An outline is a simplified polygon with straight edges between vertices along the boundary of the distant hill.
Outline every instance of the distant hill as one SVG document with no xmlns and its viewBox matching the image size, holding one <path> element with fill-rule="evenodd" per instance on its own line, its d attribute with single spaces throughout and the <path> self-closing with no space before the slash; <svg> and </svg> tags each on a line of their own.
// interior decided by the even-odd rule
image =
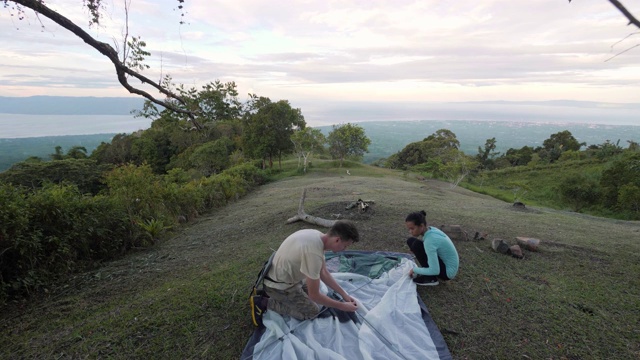
<svg viewBox="0 0 640 360">
<path fill-rule="evenodd" d="M 355 123 L 365 130 L 366 135 L 371 141 L 369 152 L 364 154 L 362 162 L 369 163 L 381 158 L 386 158 L 404 148 L 407 144 L 425 139 L 440 129 L 447 129 L 453 132 L 460 143 L 460 150 L 469 155 L 474 155 L 478 153 L 478 147 L 484 147 L 486 140 L 496 137 L 496 151 L 504 153 L 511 148 L 519 149 L 525 146 L 535 147 L 542 146 L 543 142 L 553 134 L 566 130 L 570 131 L 579 142 L 584 142 L 588 145 L 597 145 L 602 144 L 608 140 L 625 148 L 628 146 L 627 139 L 640 143 L 640 126 L 567 123 L 540 123 L 513 121 L 472 121 L 454 120 L 450 121 L 428 120 L 416 121 L 380 121 Z M 326 135 L 332 130 L 332 126 L 317 127 Z"/>
<path fill-rule="evenodd" d="M 142 109 L 144 103 L 144 99 L 140 97 L 74 97 L 52 96 L 33 96 L 29 97 L 0 97 L 0 113 L 15 114 L 46 115 L 128 115 L 133 110 L 138 110 Z"/>
<path fill-rule="evenodd" d="M 8 169 L 14 164 L 24 160 L 32 156 L 39 157 L 46 161 L 51 160 L 49 155 L 55 152 L 55 146 L 61 146 L 64 153 L 74 146 L 80 146 L 85 147 L 87 151 L 87 155 L 91 154 L 102 142 L 110 142 L 115 134 L 96 134 L 92 135 L 79 135 L 53 136 L 29 138 L 5 139 L 0 139 L 0 172 Z"/>
</svg>

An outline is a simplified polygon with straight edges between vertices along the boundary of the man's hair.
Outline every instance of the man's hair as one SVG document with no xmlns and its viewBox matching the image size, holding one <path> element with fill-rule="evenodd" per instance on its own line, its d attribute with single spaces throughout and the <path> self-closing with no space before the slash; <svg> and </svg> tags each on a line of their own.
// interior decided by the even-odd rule
<svg viewBox="0 0 640 360">
<path fill-rule="evenodd" d="M 354 223 L 344 220 L 339 220 L 341 221 L 336 221 L 329 231 L 329 235 L 334 236 L 339 236 L 342 241 L 351 241 L 355 243 L 359 241 L 359 233 Z"/>
<path fill-rule="evenodd" d="M 418 212 L 413 212 L 408 215 L 405 220 L 405 222 L 411 222 L 418 226 L 423 224 L 427 225 L 426 218 L 426 211 L 422 210 Z"/>
</svg>

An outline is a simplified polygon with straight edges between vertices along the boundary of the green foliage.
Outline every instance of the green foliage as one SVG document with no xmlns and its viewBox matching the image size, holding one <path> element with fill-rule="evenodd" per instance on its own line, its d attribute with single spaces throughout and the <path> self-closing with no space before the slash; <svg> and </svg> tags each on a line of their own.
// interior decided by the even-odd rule
<svg viewBox="0 0 640 360">
<path fill-rule="evenodd" d="M 629 183 L 620 187 L 618 198 L 618 204 L 620 208 L 624 211 L 630 211 L 633 215 L 633 219 L 640 219 L 640 186 L 633 184 Z"/>
<path fill-rule="evenodd" d="M 130 41 L 126 42 L 128 47 L 125 51 L 126 66 L 134 70 L 141 71 L 145 70 L 150 68 L 150 66 L 144 63 L 145 58 L 152 55 L 147 51 L 145 50 L 146 42 L 142 41 L 139 36 L 133 36 Z"/>
<path fill-rule="evenodd" d="M 163 221 L 159 219 L 155 219 L 151 218 L 144 221 L 138 221 L 137 223 L 144 231 L 148 237 L 151 243 L 155 243 L 155 242 L 164 232 L 166 230 L 170 228 L 170 226 L 165 226 Z"/>
<path fill-rule="evenodd" d="M 334 125 L 332 130 L 327 137 L 327 141 L 329 145 L 329 151 L 333 158 L 340 160 L 340 167 L 347 157 L 361 158 L 364 153 L 368 151 L 368 147 L 371 142 L 366 136 L 364 129 L 358 125 L 348 123 L 346 124 Z"/>
<path fill-rule="evenodd" d="M 266 167 L 267 161 L 272 168 L 273 159 L 277 157 L 281 161 L 283 155 L 293 152 L 294 146 L 290 138 L 296 130 L 305 128 L 306 123 L 300 109 L 293 109 L 287 100 L 281 100 L 277 102 L 273 102 L 268 98 L 252 95 L 249 105 L 249 112 L 245 115 L 244 122 L 243 145 L 245 152 L 254 158 L 263 159 L 263 167 Z"/>
<path fill-rule="evenodd" d="M 586 206 L 592 205 L 598 202 L 601 193 L 597 179 L 590 178 L 580 173 L 573 173 L 566 175 L 561 179 L 558 187 L 561 197 L 566 203 L 571 204 L 573 210 L 579 212 Z"/>
<path fill-rule="evenodd" d="M 295 131 L 290 140 L 293 142 L 295 152 L 298 157 L 298 167 L 300 167 L 300 159 L 303 159 L 302 173 L 306 173 L 308 163 L 311 159 L 313 152 L 322 152 L 324 149 L 324 145 L 327 141 L 326 138 L 319 129 L 315 129 L 307 127 L 306 128 Z"/>
<path fill-rule="evenodd" d="M 118 204 L 102 196 L 83 196 L 74 185 L 59 185 L 48 183 L 35 192 L 26 192 L 10 185 L 0 185 L 0 199 L 3 204 L 0 214 L 0 283 L 2 290 L 1 299 L 6 296 L 29 293 L 52 282 L 60 276 L 83 267 L 85 263 L 100 259 L 108 259 L 115 256 L 120 247 L 120 243 L 127 233 L 123 209 L 118 208 Z"/>
<path fill-rule="evenodd" d="M 129 164 L 112 169 L 105 175 L 107 188 L 100 194 L 92 196 L 83 194 L 75 184 L 43 182 L 40 187 L 29 191 L 9 184 L 0 184 L 0 251 L 0 303 L 6 301 L 7 297 L 28 294 L 51 283 L 61 276 L 90 265 L 97 261 L 111 259 L 121 255 L 131 248 L 151 245 L 166 230 L 174 226 L 180 216 L 190 219 L 211 208 L 221 206 L 239 198 L 255 186 L 264 183 L 267 179 L 265 173 L 252 164 L 244 163 L 213 176 L 194 179 L 183 169 L 174 169 L 165 176 L 155 175 L 149 165 L 138 166 Z M 71 160 L 60 160 L 52 163 L 64 163 Z"/>
<path fill-rule="evenodd" d="M 615 207 L 618 203 L 618 196 L 622 187 L 628 184 L 638 186 L 640 186 L 640 153 L 634 152 L 627 152 L 619 158 L 613 161 L 609 167 L 603 171 L 600 183 L 604 193 L 604 198 L 605 206 L 610 207 Z"/>
<path fill-rule="evenodd" d="M 230 155 L 233 150 L 233 142 L 227 138 L 221 138 L 212 142 L 208 142 L 194 149 L 193 153 L 189 156 L 189 160 L 196 170 L 197 170 L 205 176 L 207 176 L 218 173 L 228 167 L 230 162 Z"/>
<path fill-rule="evenodd" d="M 487 139 L 484 148 L 478 147 L 478 154 L 476 155 L 476 159 L 479 165 L 480 169 L 489 169 L 489 170 L 494 168 L 494 158 L 500 154 L 499 152 L 495 151 L 496 147 L 496 141 L 495 137 L 491 138 L 492 139 Z"/>
<path fill-rule="evenodd" d="M 438 168 L 434 168 L 435 164 L 446 164 L 451 161 L 458 158 L 460 144 L 454 133 L 449 130 L 443 129 L 438 129 L 435 133 L 420 141 L 409 144 L 394 156 L 390 157 L 386 164 L 388 168 L 403 169 L 407 169 L 413 166 L 425 163 L 431 163 L 430 167 L 433 171 L 438 172 Z"/>
<path fill-rule="evenodd" d="M 0 182 L 32 188 L 41 188 L 43 184 L 48 182 L 56 184 L 67 183 L 76 185 L 81 193 L 87 193 L 96 194 L 104 187 L 103 180 L 103 173 L 111 167 L 108 165 L 97 165 L 95 160 L 67 158 L 67 159 L 48 162 L 25 162 L 17 163 L 8 170 L 4 172 L 0 173 Z"/>
</svg>

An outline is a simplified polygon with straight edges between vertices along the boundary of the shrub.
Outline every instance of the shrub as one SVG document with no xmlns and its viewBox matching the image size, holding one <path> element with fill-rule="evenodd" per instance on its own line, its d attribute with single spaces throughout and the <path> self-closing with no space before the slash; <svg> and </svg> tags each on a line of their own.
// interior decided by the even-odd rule
<svg viewBox="0 0 640 360">
<path fill-rule="evenodd" d="M 597 203 L 600 197 L 601 192 L 597 181 L 580 174 L 571 174 L 563 178 L 558 186 L 561 197 L 563 200 L 571 205 L 573 210 L 578 212 L 586 206 Z"/>
</svg>

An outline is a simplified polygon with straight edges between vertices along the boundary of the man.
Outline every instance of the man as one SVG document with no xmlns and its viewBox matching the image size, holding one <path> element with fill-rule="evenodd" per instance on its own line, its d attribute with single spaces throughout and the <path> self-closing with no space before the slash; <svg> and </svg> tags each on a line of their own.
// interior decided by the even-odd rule
<svg viewBox="0 0 640 360">
<path fill-rule="evenodd" d="M 335 252 L 342 251 L 355 242 L 359 241 L 359 233 L 354 224 L 348 221 L 337 221 L 326 234 L 314 229 L 299 230 L 286 238 L 276 252 L 270 269 L 264 279 L 265 290 L 269 296 L 268 309 L 301 320 L 313 318 L 318 315 L 320 305 L 334 308 L 348 312 L 355 312 L 357 308 L 356 301 L 347 294 L 338 284 L 326 268 L 324 251 L 329 250 Z M 342 297 L 344 302 L 335 300 L 320 292 L 320 280 Z"/>
</svg>

